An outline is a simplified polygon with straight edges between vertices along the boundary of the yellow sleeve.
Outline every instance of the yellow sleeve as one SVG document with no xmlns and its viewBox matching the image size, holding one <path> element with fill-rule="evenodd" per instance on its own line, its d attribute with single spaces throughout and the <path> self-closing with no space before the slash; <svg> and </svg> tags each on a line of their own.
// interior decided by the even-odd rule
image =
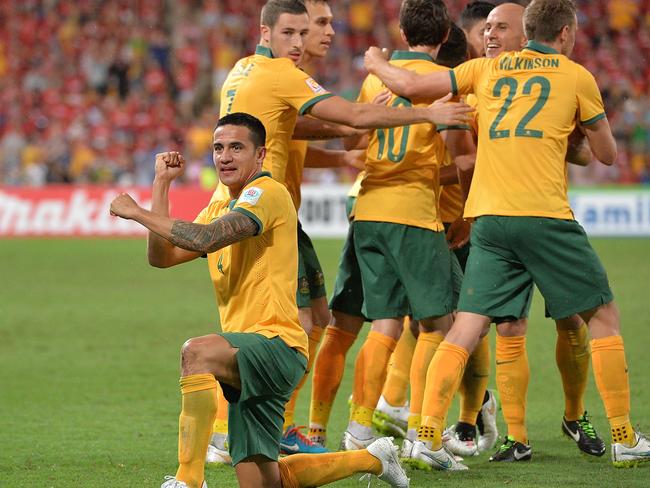
<svg viewBox="0 0 650 488">
<path fill-rule="evenodd" d="M 381 81 L 373 75 L 370 75 L 365 78 L 360 90 L 357 100 L 358 103 L 371 103 L 374 99 L 378 92 L 377 89 L 377 84 L 381 85 Z"/>
<path fill-rule="evenodd" d="M 258 228 L 256 235 L 260 235 L 269 230 L 284 222 L 288 213 L 287 205 L 287 201 L 292 201 L 283 194 L 287 191 L 281 184 L 269 184 L 266 182 L 253 183 L 244 189 L 235 204 L 232 210 L 243 214 L 249 217 L 257 224 Z"/>
<path fill-rule="evenodd" d="M 604 104 L 597 84 L 592 74 L 582 66 L 578 66 L 578 71 L 576 87 L 576 92 L 580 121 L 582 125 L 590 125 L 605 117 Z"/>
<path fill-rule="evenodd" d="M 450 74 L 452 90 L 453 95 L 462 95 L 476 92 L 475 88 L 480 76 L 488 67 L 492 60 L 485 58 L 477 58 L 465 62 L 455 68 L 449 72 Z"/>
<path fill-rule="evenodd" d="M 328 98 L 334 95 L 321 86 L 307 74 L 296 68 L 285 70 L 278 77 L 276 89 L 277 95 L 289 105 L 296 109 L 300 115 L 307 113 L 312 106 L 323 99 Z"/>
</svg>

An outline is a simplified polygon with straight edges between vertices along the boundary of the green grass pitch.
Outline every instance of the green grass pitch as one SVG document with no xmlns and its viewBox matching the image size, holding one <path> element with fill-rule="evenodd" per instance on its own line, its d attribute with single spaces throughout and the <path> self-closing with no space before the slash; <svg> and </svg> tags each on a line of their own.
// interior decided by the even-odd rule
<svg viewBox="0 0 650 488">
<path fill-rule="evenodd" d="M 189 337 L 209 333 L 217 329 L 217 312 L 205 262 L 201 260 L 170 270 L 152 269 L 146 264 L 144 240 L 0 240 L 0 487 L 158 487 L 164 475 L 175 473 L 180 395 L 178 386 L 180 345 Z M 528 336 L 531 376 L 528 400 L 528 423 L 534 461 L 515 465 L 491 465 L 486 454 L 468 461 L 470 472 L 453 474 L 410 471 L 413 487 L 437 486 L 490 487 L 512 486 L 575 487 L 583 486 L 630 487 L 650 486 L 650 467 L 618 471 L 610 465 L 608 454 L 601 459 L 587 459 L 559 432 L 564 403 L 554 357 L 555 326 L 543 317 L 542 301 L 536 296 Z M 647 355 L 650 342 L 650 308 L 647 289 L 650 284 L 649 240 L 600 239 L 593 242 L 605 264 L 620 307 L 632 388 L 632 419 L 642 431 L 650 432 L 650 378 Z M 346 400 L 351 388 L 351 375 L 357 347 L 349 354 L 346 375 L 331 417 L 329 447 L 336 447 L 347 420 Z M 331 289 L 342 241 L 320 240 L 315 242 Z M 589 381 L 586 404 L 599 432 L 609 441 L 606 418 L 593 381 Z M 237 485 L 232 468 L 208 469 L 206 482 L 212 488 Z M 300 397 L 296 420 L 306 424 L 310 387 L 308 382 Z M 339 487 L 361 487 L 355 477 L 333 485 Z M 450 420 L 458 413 L 455 405 Z"/>
</svg>

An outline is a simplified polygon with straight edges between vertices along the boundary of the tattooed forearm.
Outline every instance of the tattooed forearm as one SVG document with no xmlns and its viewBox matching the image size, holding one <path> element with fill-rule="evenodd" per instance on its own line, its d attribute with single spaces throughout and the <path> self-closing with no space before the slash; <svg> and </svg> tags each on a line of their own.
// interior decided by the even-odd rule
<svg viewBox="0 0 650 488">
<path fill-rule="evenodd" d="M 207 225 L 198 224 L 180 221 L 174 221 L 171 230 L 170 242 L 177 246 L 187 250 L 201 252 L 207 254 L 254 235 L 258 230 L 257 225 L 251 218 L 238 212 L 229 212 L 228 214 Z"/>
</svg>

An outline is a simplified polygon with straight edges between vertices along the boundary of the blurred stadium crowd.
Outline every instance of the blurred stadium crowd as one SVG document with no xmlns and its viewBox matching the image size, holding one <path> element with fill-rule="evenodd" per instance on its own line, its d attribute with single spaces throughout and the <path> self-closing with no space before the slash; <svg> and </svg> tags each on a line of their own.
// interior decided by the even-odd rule
<svg viewBox="0 0 650 488">
<path fill-rule="evenodd" d="M 49 183 L 109 183 L 149 185 L 153 177 L 153 154 L 165 150 L 182 150 L 190 164 L 185 180 L 189 183 L 210 182 L 212 129 L 218 113 L 219 88 L 235 61 L 253 51 L 258 38 L 260 0 L 25 0 L 0 2 L 0 80 L 0 184 L 40 186 Z M 573 57 L 594 73 L 603 93 L 609 118 L 619 145 L 618 164 L 610 168 L 598 164 L 575 174 L 578 183 L 650 183 L 650 0 L 578 0 L 580 29 Z M 315 76 L 326 88 L 348 97 L 354 97 L 366 73 L 363 67 L 363 54 L 368 45 L 400 46 L 397 22 L 400 0 L 331 0 L 337 34 L 326 63 L 313 67 Z M 446 1 L 455 16 L 468 1 Z"/>
</svg>

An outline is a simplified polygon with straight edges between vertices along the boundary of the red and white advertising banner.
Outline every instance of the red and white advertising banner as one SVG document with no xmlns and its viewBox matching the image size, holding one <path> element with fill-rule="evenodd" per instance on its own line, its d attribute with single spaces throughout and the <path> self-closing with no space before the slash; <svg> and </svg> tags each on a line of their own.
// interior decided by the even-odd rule
<svg viewBox="0 0 650 488">
<path fill-rule="evenodd" d="M 142 187 L 124 188 L 89 186 L 85 187 L 61 185 L 38 188 L 10 187 L 0 187 L 0 237 L 42 237 L 55 236 L 59 237 L 86 236 L 140 236 L 146 234 L 146 229 L 134 222 L 111 216 L 109 212 L 110 203 L 117 194 L 127 191 L 143 208 L 150 208 L 151 189 Z M 171 215 L 177 218 L 191 221 L 210 200 L 212 193 L 195 188 L 180 188 L 170 189 L 170 199 Z"/>
</svg>

